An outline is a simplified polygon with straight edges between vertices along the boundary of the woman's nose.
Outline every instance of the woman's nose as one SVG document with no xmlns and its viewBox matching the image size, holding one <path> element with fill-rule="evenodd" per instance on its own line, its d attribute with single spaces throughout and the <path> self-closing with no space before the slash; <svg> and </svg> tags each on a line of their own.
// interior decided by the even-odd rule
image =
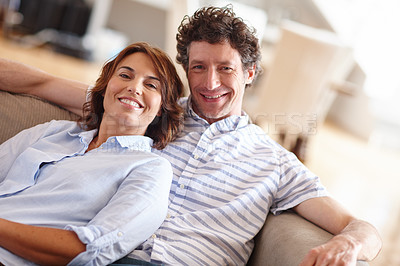
<svg viewBox="0 0 400 266">
<path fill-rule="evenodd" d="M 136 84 L 135 84 L 128 86 L 128 91 L 131 93 L 133 93 L 137 95 L 142 95 L 142 90 L 140 86 Z"/>
</svg>

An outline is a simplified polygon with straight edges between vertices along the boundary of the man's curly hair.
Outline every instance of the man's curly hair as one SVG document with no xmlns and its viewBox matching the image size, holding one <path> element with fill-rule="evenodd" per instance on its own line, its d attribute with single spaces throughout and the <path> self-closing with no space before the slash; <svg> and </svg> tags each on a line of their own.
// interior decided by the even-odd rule
<svg viewBox="0 0 400 266">
<path fill-rule="evenodd" d="M 191 17 L 185 16 L 180 24 L 176 38 L 177 40 L 177 62 L 182 65 L 186 72 L 188 71 L 189 53 L 190 44 L 195 41 L 205 41 L 211 44 L 229 42 L 231 46 L 239 52 L 244 70 L 248 69 L 255 66 L 255 78 L 261 71 L 260 63 L 261 55 L 258 39 L 255 35 L 255 29 L 248 26 L 240 17 L 236 17 L 231 5 L 224 7 L 204 7 L 197 10 Z"/>
</svg>

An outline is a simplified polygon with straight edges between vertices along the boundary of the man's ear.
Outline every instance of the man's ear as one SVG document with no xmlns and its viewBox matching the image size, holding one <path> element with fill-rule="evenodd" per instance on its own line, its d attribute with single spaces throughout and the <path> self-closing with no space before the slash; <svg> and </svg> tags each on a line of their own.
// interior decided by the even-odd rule
<svg viewBox="0 0 400 266">
<path fill-rule="evenodd" d="M 256 67 L 255 63 L 254 65 L 247 69 L 246 71 L 247 73 L 246 72 L 246 77 L 245 84 L 251 84 L 253 81 L 255 77 Z"/>
</svg>

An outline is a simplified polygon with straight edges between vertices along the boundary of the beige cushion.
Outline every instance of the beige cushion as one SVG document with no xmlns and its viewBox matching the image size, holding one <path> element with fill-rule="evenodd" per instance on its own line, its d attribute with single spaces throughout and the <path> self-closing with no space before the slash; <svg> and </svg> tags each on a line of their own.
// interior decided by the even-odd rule
<svg viewBox="0 0 400 266">
<path fill-rule="evenodd" d="M 37 97 L 29 95 L 16 94 L 12 94 L 4 91 L 0 91 L 0 143 L 2 143 L 16 134 L 20 131 L 38 124 L 53 120 L 53 119 L 62 120 L 77 120 L 78 116 L 62 108 Z"/>
</svg>

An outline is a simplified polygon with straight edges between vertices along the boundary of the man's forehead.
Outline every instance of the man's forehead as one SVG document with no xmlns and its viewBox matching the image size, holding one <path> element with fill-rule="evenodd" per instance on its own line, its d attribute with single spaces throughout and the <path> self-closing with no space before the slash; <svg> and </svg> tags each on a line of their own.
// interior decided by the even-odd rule
<svg viewBox="0 0 400 266">
<path fill-rule="evenodd" d="M 189 50 L 188 54 L 190 63 L 201 63 L 210 62 L 224 64 L 238 64 L 241 60 L 239 52 L 235 49 L 228 43 L 217 43 L 213 44 L 206 42 L 192 42 L 190 46 L 189 45 Z"/>
</svg>

